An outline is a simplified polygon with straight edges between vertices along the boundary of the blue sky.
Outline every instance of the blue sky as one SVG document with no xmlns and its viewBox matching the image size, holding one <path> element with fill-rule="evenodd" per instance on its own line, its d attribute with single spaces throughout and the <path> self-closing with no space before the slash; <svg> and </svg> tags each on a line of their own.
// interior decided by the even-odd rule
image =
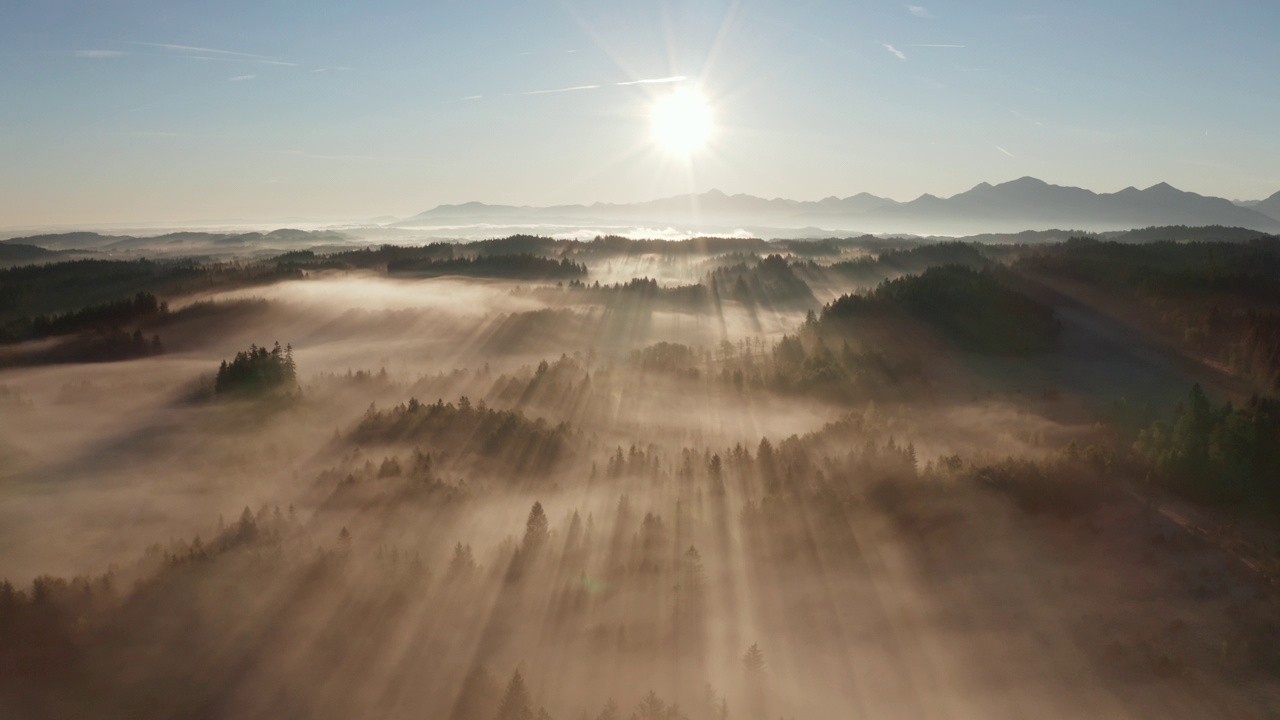
<svg viewBox="0 0 1280 720">
<path fill-rule="evenodd" d="M 538 204 L 636 200 L 709 189 L 806 200 L 865 191 L 902 200 L 1030 175 L 1055 183 L 1108 191 L 1163 182 L 1204 194 L 1256 200 L 1280 189 L 1280 4 L 1273 0 L 1009 2 L 1004 0 L 891 2 L 852 0 L 625 2 L 621 0 L 362 2 L 9 0 L 0 23 L 0 226 L 237 218 L 405 216 L 448 201 Z M 650 142 L 650 112 L 657 97 L 683 88 L 705 94 L 717 126 L 709 144 L 687 159 L 672 156 Z"/>
</svg>

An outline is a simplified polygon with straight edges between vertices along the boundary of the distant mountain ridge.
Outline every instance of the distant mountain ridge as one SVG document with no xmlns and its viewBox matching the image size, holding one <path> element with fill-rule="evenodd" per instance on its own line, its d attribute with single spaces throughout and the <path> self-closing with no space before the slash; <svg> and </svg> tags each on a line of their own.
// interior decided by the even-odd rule
<svg viewBox="0 0 1280 720">
<path fill-rule="evenodd" d="M 1252 210 L 1259 212 L 1279 221 L 1280 221 L 1280 190 L 1267 198 L 1256 203 L 1251 206 Z"/>
<path fill-rule="evenodd" d="M 1033 230 L 1070 227 L 1099 232 L 1168 225 L 1241 227 L 1271 233 L 1280 232 L 1280 193 L 1250 206 L 1180 190 L 1163 182 L 1141 190 L 1131 186 L 1114 193 L 1099 193 L 1076 187 L 1052 185 L 1030 176 L 996 185 L 983 183 L 946 199 L 927 194 L 905 203 L 865 193 L 844 198 L 830 197 L 817 201 L 767 199 L 743 194 L 729 195 L 717 190 L 625 204 L 603 203 L 541 207 L 494 205 L 477 202 L 454 205 L 442 205 L 396 223 L 393 227 L 428 227 L 454 224 L 515 223 L 558 225 L 626 223 L 716 226 L 768 225 L 779 228 L 818 227 L 841 231 L 955 234 Z"/>
</svg>

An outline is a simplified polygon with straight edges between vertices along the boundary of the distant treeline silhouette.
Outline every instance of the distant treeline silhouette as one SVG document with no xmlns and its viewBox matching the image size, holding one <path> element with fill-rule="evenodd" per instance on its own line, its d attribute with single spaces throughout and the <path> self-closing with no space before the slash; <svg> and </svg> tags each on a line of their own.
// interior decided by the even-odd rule
<svg viewBox="0 0 1280 720">
<path fill-rule="evenodd" d="M 586 277 L 587 267 L 567 259 L 554 260 L 531 254 L 499 254 L 445 259 L 422 258 L 418 259 L 394 259 L 387 262 L 387 272 L 393 274 L 410 274 L 422 276 L 459 275 L 478 277 L 561 280 Z"/>
</svg>

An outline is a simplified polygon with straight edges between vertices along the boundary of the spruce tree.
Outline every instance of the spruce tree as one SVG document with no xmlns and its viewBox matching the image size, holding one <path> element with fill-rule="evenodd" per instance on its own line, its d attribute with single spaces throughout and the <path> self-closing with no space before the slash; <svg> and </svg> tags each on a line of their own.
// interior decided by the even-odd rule
<svg viewBox="0 0 1280 720">
<path fill-rule="evenodd" d="M 531 698 L 523 678 L 518 668 L 514 673 L 501 700 L 495 720 L 533 720 L 534 716 L 531 706 Z"/>
</svg>

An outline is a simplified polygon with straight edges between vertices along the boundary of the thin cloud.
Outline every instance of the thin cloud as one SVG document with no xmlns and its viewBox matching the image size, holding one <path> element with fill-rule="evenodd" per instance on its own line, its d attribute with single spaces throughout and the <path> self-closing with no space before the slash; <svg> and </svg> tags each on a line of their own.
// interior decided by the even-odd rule
<svg viewBox="0 0 1280 720">
<path fill-rule="evenodd" d="M 184 55 L 174 56 L 175 58 L 204 61 L 233 62 L 292 67 L 297 67 L 298 63 L 274 60 L 258 60 L 242 58 L 214 56 Z"/>
<path fill-rule="evenodd" d="M 246 75 L 239 75 L 228 78 L 229 81 L 233 82 L 253 80 L 258 76 L 250 73 Z"/>
<path fill-rule="evenodd" d="M 193 46 L 165 43 L 158 43 L 135 41 L 128 43 L 135 45 L 160 48 L 174 51 L 224 55 L 263 60 L 278 60 L 278 58 L 257 54 Z"/>
<path fill-rule="evenodd" d="M 243 62 L 285 66 L 297 66 L 297 63 L 290 62 L 274 57 L 259 54 L 169 43 L 159 43 L 136 41 L 132 41 L 127 44 L 145 47 L 151 47 L 169 51 L 173 57 L 196 60 L 213 60 Z"/>
<path fill-rule="evenodd" d="M 1043 126 L 1043 122 L 1027 116 L 1019 111 L 1010 108 L 1009 112 L 1017 118 L 1026 122 L 1034 124 L 1038 126 Z"/>
<path fill-rule="evenodd" d="M 528 91 L 521 94 L 525 95 L 534 95 L 560 93 L 597 89 L 603 86 L 596 84 L 594 85 L 586 85 L 555 89 Z"/>
<path fill-rule="evenodd" d="M 460 101 L 472 101 L 482 99 L 484 95 L 472 95 L 461 98 L 460 97 Z"/>
<path fill-rule="evenodd" d="M 521 95 L 525 96 L 574 92 L 600 89 L 606 87 L 617 87 L 647 84 L 656 84 L 684 82 L 690 78 L 686 76 L 671 76 L 658 78 L 648 78 L 604 84 L 592 84 L 552 89 L 526 91 L 521 93 L 510 93 L 506 95 Z M 480 99 L 480 95 L 463 97 L 461 100 Z"/>
<path fill-rule="evenodd" d="M 907 60 L 907 56 L 901 51 L 895 47 L 891 44 L 886 43 L 882 43 L 882 45 L 887 51 L 895 56 L 901 60 Z"/>
<path fill-rule="evenodd" d="M 917 17 L 925 19 L 933 19 L 934 17 L 925 7 L 913 5 L 907 5 L 906 7 L 911 14 Z"/>
<path fill-rule="evenodd" d="M 997 145 L 995 147 L 998 151 L 1007 156 L 1011 158 L 1016 158 L 1016 156 L 1007 150 Z"/>
<path fill-rule="evenodd" d="M 626 86 L 642 84 L 673 83 L 682 82 L 689 78 L 686 76 L 673 76 L 669 77 L 644 79 L 614 83 L 615 86 Z"/>
<path fill-rule="evenodd" d="M 77 57 L 88 58 L 98 58 L 102 59 L 109 58 L 118 58 L 127 54 L 121 51 L 89 49 L 90 50 L 78 50 L 73 54 Z"/>
</svg>

